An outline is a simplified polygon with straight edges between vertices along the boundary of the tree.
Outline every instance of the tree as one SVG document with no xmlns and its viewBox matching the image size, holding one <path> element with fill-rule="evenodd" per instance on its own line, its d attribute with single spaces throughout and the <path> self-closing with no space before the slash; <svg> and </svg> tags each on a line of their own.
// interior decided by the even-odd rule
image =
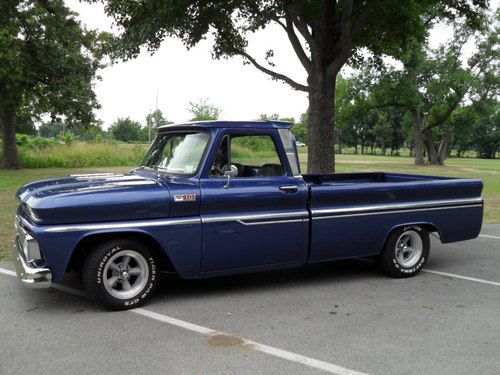
<svg viewBox="0 0 500 375">
<path fill-rule="evenodd" d="M 157 109 L 155 111 L 151 113 L 146 116 L 146 126 L 143 130 L 147 133 L 144 139 L 149 141 L 150 143 L 152 134 L 151 135 L 151 130 L 167 124 L 172 124 L 173 122 L 166 120 L 163 116 L 163 114 L 161 110 Z"/>
<path fill-rule="evenodd" d="M 192 1 L 168 1 L 146 0 L 139 2 L 132 0 L 103 0 L 107 5 L 106 10 L 123 29 L 119 52 L 122 57 L 131 58 L 139 54 L 143 45 L 147 45 L 150 51 L 156 51 L 165 37 L 172 36 L 180 38 L 189 49 L 212 33 L 214 39 L 213 56 L 217 58 L 240 56 L 247 62 L 274 79 L 285 82 L 295 89 L 309 93 L 309 113 L 308 140 L 310 146 L 308 156 L 308 169 L 310 173 L 334 172 L 334 97 L 337 74 L 349 59 L 359 62 L 363 59 L 363 50 L 367 49 L 377 56 L 404 48 L 410 35 L 421 41 L 425 38 L 426 23 L 423 14 L 439 12 L 441 16 L 455 17 L 463 15 L 474 18 L 476 10 L 485 7 L 486 0 L 463 1 L 413 0 L 406 1 L 392 0 L 283 0 L 279 1 L 259 0 L 245 0 L 237 1 L 223 0 L 210 2 Z M 272 62 L 273 50 L 266 52 L 266 65 L 247 52 L 247 35 L 272 23 L 278 25 L 284 32 L 307 75 L 307 83 L 300 83 L 275 69 Z"/>
<path fill-rule="evenodd" d="M 48 138 L 56 138 L 60 135 L 59 134 L 66 130 L 66 124 L 65 124 L 61 122 L 45 122 L 40 125 L 39 129 L 39 133 L 41 137 Z"/>
<path fill-rule="evenodd" d="M 128 117 L 126 118 L 118 118 L 111 126 L 109 130 L 111 133 L 114 139 L 126 142 L 135 141 L 141 141 L 141 123 L 134 121 Z"/>
<path fill-rule="evenodd" d="M 473 130 L 472 140 L 479 157 L 484 158 L 491 159 L 495 158 L 498 151 L 500 151 L 500 113 L 498 101 L 488 100 L 488 101 L 477 103 L 477 108 L 475 108 L 477 116 L 477 120 L 476 125 Z"/>
<path fill-rule="evenodd" d="M 98 34 L 83 28 L 62 0 L 1 0 L 0 5 L 0 114 L 2 119 L 3 163 L 4 168 L 20 168 L 20 162 L 15 140 L 15 126 L 20 115 L 27 112 L 33 117 L 38 118 L 43 114 L 50 114 L 52 118 L 62 114 L 68 122 L 92 123 L 94 119 L 93 111 L 98 105 L 93 89 L 93 81 L 96 77 L 96 71 L 100 68 L 104 43 L 109 38 L 108 34 Z"/>
<path fill-rule="evenodd" d="M 190 121 L 204 121 L 217 120 L 222 112 L 220 108 L 216 106 L 209 103 L 207 98 L 203 98 L 205 99 L 200 99 L 196 102 L 189 102 L 189 106 L 188 111 L 194 116 Z"/>
<path fill-rule="evenodd" d="M 420 165 L 424 164 L 423 149 L 425 148 L 429 163 L 442 165 L 450 150 L 455 131 L 454 126 L 460 124 L 453 115 L 469 101 L 485 95 L 478 94 L 485 87 L 498 94 L 498 27 L 478 35 L 474 29 L 463 21 L 455 23 L 455 34 L 449 42 L 433 50 L 413 40 L 414 48 L 407 53 L 402 53 L 399 58 L 404 68 L 384 67 L 377 72 L 372 69 L 365 70 L 358 82 L 371 97 L 373 109 L 392 107 L 399 107 L 410 112 L 412 119 L 412 136 L 414 144 L 415 164 Z M 472 37 L 476 39 L 478 48 L 472 57 L 464 62 L 462 48 Z"/>
</svg>

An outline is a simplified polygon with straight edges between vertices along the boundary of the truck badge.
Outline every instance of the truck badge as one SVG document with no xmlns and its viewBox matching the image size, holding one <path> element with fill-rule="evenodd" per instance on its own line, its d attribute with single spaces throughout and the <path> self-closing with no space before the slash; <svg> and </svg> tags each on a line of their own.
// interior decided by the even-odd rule
<svg viewBox="0 0 500 375">
<path fill-rule="evenodd" d="M 196 201 L 196 194 L 182 194 L 180 195 L 174 195 L 174 201 L 177 202 L 189 202 Z"/>
</svg>

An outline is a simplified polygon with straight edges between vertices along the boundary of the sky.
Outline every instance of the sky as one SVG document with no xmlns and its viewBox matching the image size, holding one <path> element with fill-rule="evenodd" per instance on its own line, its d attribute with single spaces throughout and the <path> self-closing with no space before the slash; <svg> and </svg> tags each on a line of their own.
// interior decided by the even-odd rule
<svg viewBox="0 0 500 375">
<path fill-rule="evenodd" d="M 153 56 L 145 50 L 135 59 L 110 65 L 99 72 L 102 80 L 96 81 L 95 90 L 98 100 L 102 107 L 96 113 L 98 118 L 103 121 L 104 128 L 108 127 L 119 117 L 129 117 L 144 124 L 147 114 L 156 109 L 156 98 L 159 108 L 167 120 L 175 122 L 187 121 L 191 116 L 188 110 L 189 103 L 205 98 L 211 103 L 222 109 L 221 119 L 232 120 L 247 120 L 258 119 L 260 115 L 277 113 L 283 117 L 293 117 L 297 120 L 308 106 L 306 93 L 294 90 L 286 84 L 272 79 L 251 65 L 243 65 L 243 59 L 239 57 L 229 59 L 213 60 L 211 56 L 211 44 L 210 39 L 202 41 L 189 51 L 178 39 L 167 38 Z M 300 83 L 306 83 L 306 74 L 295 55 L 284 31 L 276 24 L 249 36 L 248 52 L 262 63 L 266 50 L 273 49 L 275 53 L 273 61 L 276 65 L 275 70 L 286 74 Z M 66 5 L 79 14 L 78 18 L 86 27 L 103 31 L 117 31 L 112 25 L 113 20 L 107 17 L 101 4 L 81 3 L 77 0 L 65 0 Z M 450 31 L 443 27 L 438 27 L 431 35 L 430 44 L 435 47 L 450 37 Z"/>
</svg>

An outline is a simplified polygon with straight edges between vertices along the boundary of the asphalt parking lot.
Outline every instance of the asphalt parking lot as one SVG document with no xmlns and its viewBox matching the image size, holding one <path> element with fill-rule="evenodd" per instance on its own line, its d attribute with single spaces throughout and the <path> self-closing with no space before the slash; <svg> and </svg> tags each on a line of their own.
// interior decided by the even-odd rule
<svg viewBox="0 0 500 375">
<path fill-rule="evenodd" d="M 471 241 L 444 245 L 433 239 L 427 271 L 409 279 L 392 279 L 378 272 L 371 263 L 355 260 L 310 266 L 300 269 L 199 281 L 185 281 L 169 275 L 164 276 L 156 296 L 142 309 L 124 312 L 107 312 L 72 289 L 29 290 L 23 287 L 12 274 L 12 265 L 7 262 L 0 263 L 0 374 L 28 374 L 32 373 L 73 374 L 91 373 L 118 374 L 326 374 L 500 374 L 500 225 L 484 225 L 481 237 Z"/>
</svg>

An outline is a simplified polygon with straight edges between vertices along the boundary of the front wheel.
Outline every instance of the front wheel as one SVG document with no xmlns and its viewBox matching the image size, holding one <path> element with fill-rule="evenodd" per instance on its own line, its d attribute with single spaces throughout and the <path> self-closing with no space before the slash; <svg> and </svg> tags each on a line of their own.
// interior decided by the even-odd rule
<svg viewBox="0 0 500 375">
<path fill-rule="evenodd" d="M 428 231 L 422 227 L 417 225 L 412 225 L 396 229 L 390 234 L 381 254 L 377 257 L 376 261 L 379 266 L 384 272 L 393 277 L 397 277 L 401 278 L 415 276 L 424 266 L 430 253 L 430 244 Z"/>
<path fill-rule="evenodd" d="M 137 307 L 145 303 L 153 293 L 158 283 L 157 264 L 154 257 L 148 248 L 138 241 L 132 240 L 111 240 L 98 245 L 87 257 L 84 262 L 82 272 L 82 278 L 84 286 L 88 294 L 107 308 L 113 310 L 123 310 Z"/>
</svg>

